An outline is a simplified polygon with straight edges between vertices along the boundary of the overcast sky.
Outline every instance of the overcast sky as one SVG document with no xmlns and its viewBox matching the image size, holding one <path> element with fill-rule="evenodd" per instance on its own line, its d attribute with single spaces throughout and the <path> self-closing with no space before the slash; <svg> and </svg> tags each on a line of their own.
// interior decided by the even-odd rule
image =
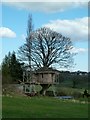
<svg viewBox="0 0 90 120">
<path fill-rule="evenodd" d="M 2 7 L 2 11 L 0 14 L 0 19 L 2 19 L 2 23 L 0 20 L 1 25 L 0 23 L 0 56 L 1 54 L 1 49 L 2 51 L 2 58 L 0 58 L 0 62 L 1 62 L 5 55 L 10 51 L 12 52 L 13 50 L 17 52 L 18 48 L 25 42 L 25 39 L 27 27 L 28 13 L 32 14 L 34 26 L 34 29 L 36 29 L 44 26 L 49 27 L 54 30 L 60 33 L 65 36 L 70 37 L 73 43 L 74 47 L 72 51 L 73 52 L 77 53 L 78 54 L 74 57 L 76 65 L 75 68 L 69 69 L 72 71 L 80 70 L 83 71 L 88 71 L 88 0 L 74 0 L 67 0 L 70 2 L 66 2 L 66 0 L 63 0 L 63 2 L 59 0 L 54 0 L 47 2 L 39 2 L 36 0 L 35 0 L 32 2 L 29 0 L 26 2 L 23 0 L 2 0 L 2 4 L 0 4 L 0 11 Z M 1 42 L 1 37 L 2 39 L 2 45 Z"/>
</svg>

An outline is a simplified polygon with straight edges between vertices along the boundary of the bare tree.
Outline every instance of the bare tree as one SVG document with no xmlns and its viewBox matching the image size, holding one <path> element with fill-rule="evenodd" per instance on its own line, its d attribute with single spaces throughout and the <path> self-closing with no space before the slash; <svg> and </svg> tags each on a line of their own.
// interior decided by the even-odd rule
<svg viewBox="0 0 90 120">
<path fill-rule="evenodd" d="M 26 62 L 30 65 L 28 66 L 31 66 L 31 50 L 32 42 L 32 38 L 31 34 L 33 30 L 32 17 L 33 16 L 29 15 L 28 20 L 27 29 L 27 33 L 26 40 L 25 44 L 20 47 L 18 51 L 18 57 L 23 61 L 28 61 Z"/>
<path fill-rule="evenodd" d="M 31 62 L 31 54 L 32 40 L 32 36 L 33 28 L 32 19 L 32 15 L 29 15 L 28 20 L 27 29 L 27 33 L 26 40 L 25 44 L 20 47 L 18 51 L 18 55 L 19 59 L 28 64 L 28 66 L 30 70 L 29 77 L 30 75 L 30 82 L 32 78 L 31 79 L 32 75 L 31 72 L 32 70 L 31 65 L 32 67 Z"/>
<path fill-rule="evenodd" d="M 72 43 L 70 39 L 61 35 L 61 34 L 54 31 L 48 28 L 44 28 L 46 27 L 42 28 L 41 28 L 35 31 L 34 31 L 32 35 L 33 35 L 32 50 L 32 58 L 31 58 L 34 64 L 38 67 L 50 67 L 52 65 L 57 66 L 55 65 L 62 67 L 70 67 L 72 65 L 73 61 L 73 54 L 70 53 L 72 52 L 70 52 L 72 48 L 73 48 Z"/>
</svg>

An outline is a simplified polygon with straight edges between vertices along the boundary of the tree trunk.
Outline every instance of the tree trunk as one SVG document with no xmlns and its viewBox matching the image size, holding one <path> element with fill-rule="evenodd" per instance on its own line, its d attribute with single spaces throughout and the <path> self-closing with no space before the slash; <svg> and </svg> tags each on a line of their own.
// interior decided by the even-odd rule
<svg viewBox="0 0 90 120">
<path fill-rule="evenodd" d="M 72 88 L 76 88 L 76 83 L 77 82 L 73 81 L 73 85 Z"/>
<path fill-rule="evenodd" d="M 41 84 L 42 88 L 40 92 L 41 95 L 45 96 L 47 89 L 52 85 L 50 84 Z"/>
</svg>

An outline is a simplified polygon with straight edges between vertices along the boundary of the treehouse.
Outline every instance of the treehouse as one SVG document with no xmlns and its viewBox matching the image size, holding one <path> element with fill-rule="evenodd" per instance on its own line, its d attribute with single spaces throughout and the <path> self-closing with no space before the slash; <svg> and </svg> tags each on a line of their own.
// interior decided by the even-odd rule
<svg viewBox="0 0 90 120">
<path fill-rule="evenodd" d="M 35 71 L 34 75 L 36 80 L 35 81 L 40 84 L 58 84 L 59 82 L 59 71 L 51 68 L 43 67 Z"/>
<path fill-rule="evenodd" d="M 31 91 L 36 92 L 35 88 L 35 84 L 36 85 L 40 84 L 42 86 L 42 90 L 43 88 L 45 92 L 45 88 L 46 90 L 52 85 L 59 84 L 59 71 L 55 69 L 51 68 L 43 67 L 34 71 L 30 74 L 30 71 L 28 70 L 27 69 L 26 73 L 23 73 L 27 76 L 25 78 L 25 75 L 23 80 L 24 84 L 24 92 L 26 93 L 30 93 L 33 92 Z M 30 77 L 31 74 L 31 79 Z M 25 79 L 26 78 L 28 79 Z"/>
</svg>

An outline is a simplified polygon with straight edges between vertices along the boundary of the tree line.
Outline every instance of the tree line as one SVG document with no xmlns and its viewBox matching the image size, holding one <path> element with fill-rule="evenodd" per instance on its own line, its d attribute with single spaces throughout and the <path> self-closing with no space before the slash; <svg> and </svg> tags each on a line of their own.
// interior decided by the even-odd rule
<svg viewBox="0 0 90 120">
<path fill-rule="evenodd" d="M 60 74 L 59 77 L 60 75 L 59 79 L 59 83 L 65 83 L 65 81 L 67 81 L 67 85 L 66 85 L 68 88 L 68 85 L 72 87 L 72 88 L 76 88 L 79 87 L 77 86 L 82 87 L 83 84 L 84 86 L 87 85 L 87 88 L 90 82 L 90 80 L 88 79 L 90 75 L 90 72 L 86 72 L 78 71 L 74 72 L 66 71 L 60 71 Z"/>
</svg>

